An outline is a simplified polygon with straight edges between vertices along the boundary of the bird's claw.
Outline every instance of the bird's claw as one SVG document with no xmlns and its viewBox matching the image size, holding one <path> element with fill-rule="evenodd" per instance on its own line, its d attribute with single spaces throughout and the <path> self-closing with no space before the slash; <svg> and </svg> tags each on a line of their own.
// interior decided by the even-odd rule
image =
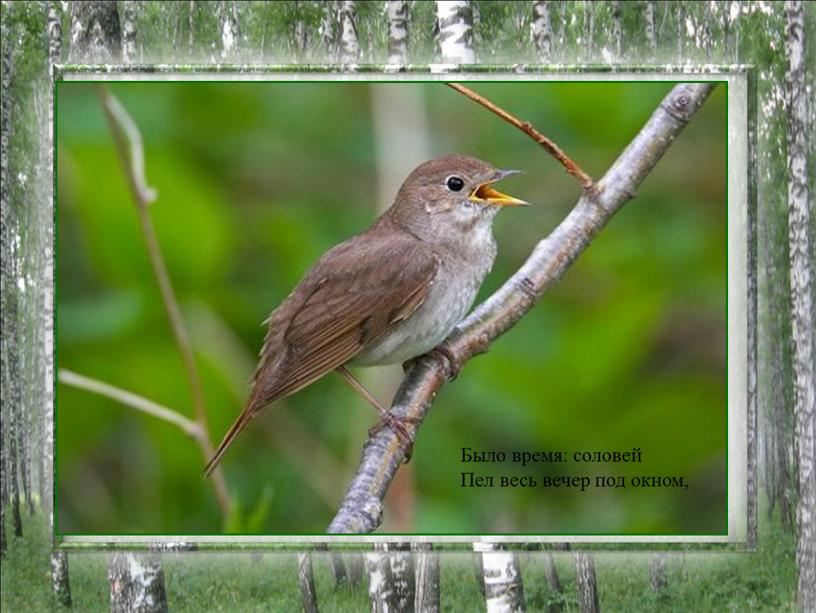
<svg viewBox="0 0 816 613">
<path fill-rule="evenodd" d="M 381 418 L 379 422 L 368 431 L 369 437 L 372 437 L 386 427 L 390 428 L 397 436 L 403 449 L 405 463 L 409 462 L 411 458 L 413 449 L 414 439 L 408 431 L 404 422 L 413 423 L 419 423 L 419 419 L 415 417 L 407 417 L 399 418 L 390 413 L 385 413 Z"/>
<path fill-rule="evenodd" d="M 427 354 L 439 359 L 445 364 L 448 372 L 448 379 L 451 381 L 455 380 L 458 376 L 461 369 L 461 366 L 451 351 L 443 345 L 439 345 Z"/>
<path fill-rule="evenodd" d="M 431 350 L 427 353 L 403 362 L 402 367 L 405 373 L 418 361 L 425 357 L 430 357 L 442 362 L 448 373 L 448 379 L 452 381 L 457 378 L 461 368 L 459 362 L 453 354 L 447 347 L 440 345 Z"/>
</svg>

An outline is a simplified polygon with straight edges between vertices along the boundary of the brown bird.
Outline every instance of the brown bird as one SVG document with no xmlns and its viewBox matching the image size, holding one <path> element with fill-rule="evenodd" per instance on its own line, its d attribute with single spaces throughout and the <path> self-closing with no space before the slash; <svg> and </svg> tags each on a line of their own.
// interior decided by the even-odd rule
<svg viewBox="0 0 816 613">
<path fill-rule="evenodd" d="M 346 369 L 346 365 L 370 366 L 404 362 L 435 348 L 467 313 L 495 259 L 496 244 L 492 234 L 492 221 L 501 206 L 528 204 L 491 188 L 491 184 L 520 171 L 498 170 L 486 162 L 468 156 L 454 155 L 433 159 L 418 166 L 403 183 L 392 206 L 365 231 L 337 245 L 323 255 L 290 294 L 268 317 L 269 326 L 253 379 L 253 388 L 245 409 L 230 428 L 204 471 L 209 475 L 240 431 L 265 407 L 308 386 L 327 373 L 337 370 L 381 414 L 380 426 L 389 425 L 410 447 L 410 439 L 400 420 L 392 416 Z"/>
</svg>

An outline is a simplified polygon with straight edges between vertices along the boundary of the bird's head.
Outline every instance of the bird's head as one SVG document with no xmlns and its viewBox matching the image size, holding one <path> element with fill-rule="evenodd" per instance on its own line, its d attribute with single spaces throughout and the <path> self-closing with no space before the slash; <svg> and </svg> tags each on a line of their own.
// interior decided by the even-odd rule
<svg viewBox="0 0 816 613">
<path fill-rule="evenodd" d="M 431 240 L 454 234 L 466 236 L 472 232 L 489 227 L 499 209 L 506 206 L 521 206 L 529 203 L 498 191 L 492 186 L 495 182 L 521 172 L 516 170 L 500 170 L 479 159 L 462 155 L 451 155 L 433 159 L 420 165 L 410 174 L 401 187 L 389 213 L 396 222 L 421 238 Z"/>
</svg>

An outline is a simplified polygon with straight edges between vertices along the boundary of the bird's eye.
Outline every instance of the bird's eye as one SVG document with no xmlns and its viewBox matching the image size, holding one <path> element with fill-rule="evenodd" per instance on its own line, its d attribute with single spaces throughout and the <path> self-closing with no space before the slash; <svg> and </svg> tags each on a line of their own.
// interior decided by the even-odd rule
<svg viewBox="0 0 816 613">
<path fill-rule="evenodd" d="M 457 192 L 462 190 L 464 186 L 464 180 L 457 176 L 452 176 L 447 179 L 446 184 L 449 190 L 452 191 Z"/>
</svg>

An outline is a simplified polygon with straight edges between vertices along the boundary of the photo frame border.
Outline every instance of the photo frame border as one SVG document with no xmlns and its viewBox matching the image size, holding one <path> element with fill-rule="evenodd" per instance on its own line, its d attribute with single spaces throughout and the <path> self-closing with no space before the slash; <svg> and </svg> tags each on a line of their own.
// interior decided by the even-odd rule
<svg viewBox="0 0 816 613">
<path fill-rule="evenodd" d="M 388 534 L 214 535 L 99 535 L 58 533 L 56 524 L 57 512 L 57 441 L 54 435 L 54 549 L 75 551 L 167 549 L 182 542 L 204 550 L 250 550 L 301 551 L 329 545 L 351 551 L 367 549 L 372 543 L 399 542 L 431 543 L 455 550 L 477 542 L 503 543 L 510 550 L 525 550 L 530 543 L 564 543 L 605 551 L 660 550 L 742 551 L 755 549 L 757 524 L 757 373 L 756 162 L 756 71 L 751 65 L 586 65 L 582 64 L 554 65 L 524 64 L 502 65 L 458 65 L 440 64 L 395 66 L 386 64 L 347 66 L 331 64 L 222 64 L 82 65 L 62 64 L 53 66 L 52 95 L 58 82 L 219 81 L 250 82 L 254 81 L 471 82 L 507 81 L 562 82 L 612 81 L 721 82 L 727 86 L 728 235 L 727 240 L 727 442 L 727 531 L 721 535 L 509 534 L 457 535 Z M 54 425 L 57 419 L 56 368 L 54 372 Z M 53 194 L 56 220 L 57 193 L 54 155 Z M 56 150 L 56 111 L 54 107 L 51 129 Z M 55 338 L 53 362 L 56 366 L 57 343 Z"/>
</svg>

